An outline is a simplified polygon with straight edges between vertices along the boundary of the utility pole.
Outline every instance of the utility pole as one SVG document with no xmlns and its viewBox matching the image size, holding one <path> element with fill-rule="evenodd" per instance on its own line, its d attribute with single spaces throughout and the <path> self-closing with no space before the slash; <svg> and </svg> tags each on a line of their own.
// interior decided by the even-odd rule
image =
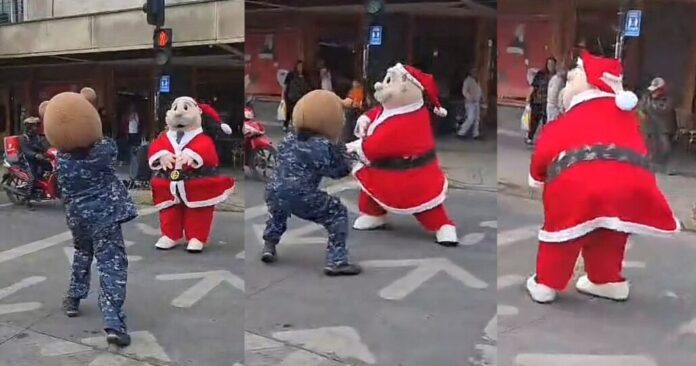
<svg viewBox="0 0 696 366">
<path fill-rule="evenodd" d="M 622 59 L 623 55 L 624 43 L 626 35 L 626 14 L 629 8 L 631 1 L 629 0 L 621 0 L 619 11 L 619 18 L 618 29 L 615 50 L 614 59 Z"/>
<path fill-rule="evenodd" d="M 159 125 L 164 119 L 165 110 L 170 100 L 172 67 L 171 65 L 172 57 L 173 33 L 171 28 L 162 28 L 165 23 L 165 4 L 164 0 L 147 0 L 143 7 L 143 11 L 146 13 L 148 24 L 155 26 L 153 34 L 153 42 L 154 58 L 157 69 L 157 78 L 155 88 L 155 94 L 153 100 L 153 106 L 155 113 L 155 122 Z"/>
<path fill-rule="evenodd" d="M 365 38 L 365 45 L 363 51 L 363 78 L 367 84 L 366 89 L 372 94 L 372 89 L 374 84 L 377 80 L 377 72 L 376 67 L 380 64 L 378 59 L 381 54 L 378 49 L 382 47 L 384 34 L 383 14 L 386 6 L 384 0 L 367 0 L 365 4 L 365 8 L 368 20 L 367 34 Z"/>
</svg>

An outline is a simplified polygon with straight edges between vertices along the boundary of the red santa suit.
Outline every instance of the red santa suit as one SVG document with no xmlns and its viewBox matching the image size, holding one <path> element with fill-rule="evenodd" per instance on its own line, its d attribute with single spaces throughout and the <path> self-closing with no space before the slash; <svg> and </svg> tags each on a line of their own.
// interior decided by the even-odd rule
<svg viewBox="0 0 696 366">
<path fill-rule="evenodd" d="M 362 189 L 359 200 L 360 213 L 375 217 L 382 217 L 388 212 L 400 214 L 414 214 L 421 224 L 429 231 L 436 232 L 445 226 L 454 228 L 443 204 L 446 198 L 448 181 L 436 156 L 436 144 L 431 125 L 430 113 L 422 101 L 392 109 L 385 109 L 381 106 L 374 108 L 361 117 L 357 125 L 365 130 L 356 150 L 362 162 L 356 165 L 353 172 Z M 437 94 L 432 77 L 408 66 L 397 65 L 412 78 L 414 83 L 431 96 L 431 100 L 435 100 L 439 112 L 445 111 L 439 105 Z"/>
<path fill-rule="evenodd" d="M 578 256 L 582 250 L 588 275 L 581 278 L 576 285 L 579 291 L 623 301 L 628 295 L 628 286 L 622 275 L 622 265 L 628 234 L 670 234 L 678 231 L 680 224 L 658 186 L 654 174 L 650 169 L 646 146 L 640 130 L 637 113 L 632 111 L 637 100 L 634 94 L 621 90 L 621 63 L 617 60 L 599 58 L 585 53 L 579 68 L 583 70 L 589 83 L 596 88 L 575 95 L 567 112 L 557 120 L 545 127 L 532 157 L 529 180 L 530 186 L 543 187 L 544 224 L 539 234 L 540 243 L 536 276 L 527 283 L 534 300 L 553 300 L 552 291 L 563 290 L 571 279 Z"/>
<path fill-rule="evenodd" d="M 177 131 L 169 131 L 160 135 L 152 144 L 149 154 L 149 165 L 155 172 L 152 181 L 153 199 L 156 207 L 160 209 L 161 229 L 164 235 L 174 241 L 179 241 L 186 236 L 189 240 L 196 239 L 203 243 L 207 243 L 212 225 L 214 206 L 224 201 L 233 192 L 234 182 L 233 178 L 218 175 L 216 171 L 219 165 L 219 159 L 213 139 L 203 133 L 202 127 L 194 130 L 186 132 L 177 144 Z M 173 171 L 166 171 L 160 164 L 160 158 L 169 154 L 177 155 L 182 154 L 191 158 L 194 162 L 193 166 L 176 166 L 173 173 L 180 177 L 172 176 Z"/>
</svg>

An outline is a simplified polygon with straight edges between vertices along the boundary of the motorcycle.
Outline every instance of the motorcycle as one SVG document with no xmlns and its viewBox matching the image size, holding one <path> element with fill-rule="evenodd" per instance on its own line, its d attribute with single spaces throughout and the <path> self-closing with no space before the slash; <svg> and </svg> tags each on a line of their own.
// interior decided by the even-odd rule
<svg viewBox="0 0 696 366">
<path fill-rule="evenodd" d="M 246 106 L 244 110 L 244 122 L 243 127 L 245 164 L 256 178 L 263 180 L 267 179 L 275 167 L 277 152 L 271 140 L 266 134 L 265 128 L 260 122 L 255 119 L 255 114 L 251 106 Z"/>
<path fill-rule="evenodd" d="M 7 170 L 0 181 L 0 185 L 5 192 L 12 203 L 18 205 L 26 204 L 30 205 L 32 200 L 39 201 L 46 201 L 60 199 L 60 193 L 58 187 L 57 164 L 57 149 L 51 148 L 47 150 L 46 155 L 52 169 L 36 179 L 35 188 L 28 187 L 31 181 L 31 174 L 26 162 L 21 158 L 20 140 L 19 136 L 11 136 L 4 139 L 5 155 L 3 161 L 3 165 Z"/>
</svg>

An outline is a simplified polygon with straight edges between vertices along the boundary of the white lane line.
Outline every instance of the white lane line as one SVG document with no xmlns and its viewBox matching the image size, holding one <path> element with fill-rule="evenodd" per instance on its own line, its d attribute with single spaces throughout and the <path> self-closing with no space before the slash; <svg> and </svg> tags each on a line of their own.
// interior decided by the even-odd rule
<svg viewBox="0 0 696 366">
<path fill-rule="evenodd" d="M 460 245 L 465 246 L 472 246 L 481 242 L 485 238 L 485 234 L 483 233 L 473 232 L 475 233 L 469 233 L 460 238 Z"/>
<path fill-rule="evenodd" d="M 647 357 L 639 355 L 596 355 L 574 354 L 521 354 L 516 357 L 515 362 L 518 366 L 659 366 L 656 362 Z"/>
<path fill-rule="evenodd" d="M 13 205 L 13 203 L 3 203 L 5 204 L 0 204 L 0 208 L 8 207 Z"/>
<path fill-rule="evenodd" d="M 497 131 L 497 135 L 500 135 L 512 137 L 524 137 L 525 133 L 524 132 L 520 130 L 516 130 L 504 129 L 498 128 Z"/>
<path fill-rule="evenodd" d="M 521 227 L 514 229 L 503 231 L 499 231 L 497 235 L 497 246 L 502 247 L 507 246 L 516 242 L 532 239 L 537 237 L 539 229 L 539 227 L 535 225 L 528 225 L 530 226 Z"/>
<path fill-rule="evenodd" d="M 72 239 L 71 231 L 67 231 L 56 235 L 23 245 L 1 252 L 0 253 L 0 263 L 2 263 L 19 258 L 23 256 L 37 252 L 54 246 Z M 158 212 L 156 208 L 149 207 L 139 211 L 139 215 L 142 217 Z"/>
<path fill-rule="evenodd" d="M 511 275 L 506 275 L 498 277 L 497 282 L 497 289 L 502 289 L 514 286 L 523 284 L 525 281 L 525 277 L 518 275 L 513 274 Z"/>
<path fill-rule="evenodd" d="M 510 316 L 519 314 L 519 309 L 516 307 L 508 305 L 498 305 L 497 310 L 497 314 L 503 316 Z"/>
</svg>

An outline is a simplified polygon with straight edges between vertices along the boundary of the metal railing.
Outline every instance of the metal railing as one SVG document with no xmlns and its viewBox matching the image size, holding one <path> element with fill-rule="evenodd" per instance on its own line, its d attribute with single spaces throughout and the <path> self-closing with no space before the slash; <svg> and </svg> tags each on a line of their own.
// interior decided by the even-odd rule
<svg viewBox="0 0 696 366">
<path fill-rule="evenodd" d="M 4 24 L 21 22 L 25 20 L 24 13 L 24 4 L 25 0 L 0 0 L 0 25 Z"/>
</svg>

